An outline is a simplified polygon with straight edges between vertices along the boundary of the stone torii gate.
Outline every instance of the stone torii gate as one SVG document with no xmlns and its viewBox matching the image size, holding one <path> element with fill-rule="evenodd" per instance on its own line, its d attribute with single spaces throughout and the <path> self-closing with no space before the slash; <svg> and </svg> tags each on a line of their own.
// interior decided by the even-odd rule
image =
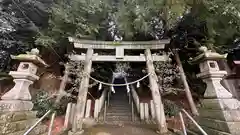
<svg viewBox="0 0 240 135">
<path fill-rule="evenodd" d="M 168 56 L 164 54 L 162 55 L 152 55 L 151 50 L 164 50 L 165 44 L 169 44 L 169 40 L 152 41 L 142 42 L 120 42 L 100 41 L 78 40 L 79 39 L 69 38 L 69 41 L 74 43 L 74 48 L 79 49 L 87 49 L 86 54 L 78 54 L 70 55 L 69 58 L 74 61 L 85 61 L 84 66 L 84 72 L 85 74 L 81 81 L 77 103 L 75 120 L 73 126 L 73 132 L 77 132 L 77 130 L 81 132 L 83 123 L 84 114 L 87 95 L 89 83 L 89 75 L 91 72 L 92 62 L 98 61 L 99 62 L 116 62 L 120 61 L 125 62 L 146 62 L 147 72 L 150 73 L 149 78 L 149 82 L 155 109 L 156 119 L 158 126 L 159 133 L 167 133 L 167 128 L 163 105 L 161 98 L 160 92 L 159 91 L 160 87 L 158 85 L 158 81 L 153 63 L 155 61 L 168 61 Z M 124 50 L 144 50 L 146 55 L 142 54 L 136 56 L 129 56 L 124 54 Z M 115 55 L 102 55 L 94 54 L 94 50 L 115 50 Z"/>
</svg>

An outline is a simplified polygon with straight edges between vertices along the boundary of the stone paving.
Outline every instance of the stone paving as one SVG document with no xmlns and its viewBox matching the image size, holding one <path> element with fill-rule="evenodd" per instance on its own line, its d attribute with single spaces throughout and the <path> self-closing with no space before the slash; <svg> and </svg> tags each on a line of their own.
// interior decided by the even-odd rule
<svg viewBox="0 0 240 135">
<path fill-rule="evenodd" d="M 119 125 L 97 125 L 91 128 L 85 130 L 85 131 L 83 135 L 160 135 L 156 133 L 156 127 L 148 125 L 125 125 L 121 124 Z M 166 135 L 173 135 L 175 134 L 169 133 L 165 134 Z"/>
</svg>

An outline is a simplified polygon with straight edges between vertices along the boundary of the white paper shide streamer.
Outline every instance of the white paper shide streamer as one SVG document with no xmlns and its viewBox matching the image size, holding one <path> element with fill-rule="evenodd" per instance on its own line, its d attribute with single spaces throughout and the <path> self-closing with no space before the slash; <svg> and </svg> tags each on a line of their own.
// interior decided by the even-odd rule
<svg viewBox="0 0 240 135">
<path fill-rule="evenodd" d="M 141 87 L 140 86 L 140 82 L 137 82 L 137 88 Z"/>
<path fill-rule="evenodd" d="M 115 92 L 114 86 L 111 86 L 111 90 L 114 94 Z"/>
<path fill-rule="evenodd" d="M 127 93 L 129 93 L 130 92 L 130 88 L 128 84 L 126 87 L 127 89 Z"/>
<path fill-rule="evenodd" d="M 103 89 L 102 88 L 102 83 L 99 83 L 98 91 L 99 90 Z"/>
</svg>

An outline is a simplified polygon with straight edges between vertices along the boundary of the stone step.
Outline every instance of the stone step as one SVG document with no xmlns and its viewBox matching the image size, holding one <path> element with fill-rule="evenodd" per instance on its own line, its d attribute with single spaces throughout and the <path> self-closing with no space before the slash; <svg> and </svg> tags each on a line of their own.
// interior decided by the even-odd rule
<svg viewBox="0 0 240 135">
<path fill-rule="evenodd" d="M 107 109 L 107 112 L 117 112 L 115 113 L 120 112 L 127 112 L 131 113 L 131 109 L 124 109 L 114 108 L 110 108 L 112 109 Z"/>
<path fill-rule="evenodd" d="M 212 129 L 214 130 L 218 130 L 222 132 L 230 133 L 230 131 L 233 131 L 236 132 L 231 134 L 236 134 L 240 132 L 239 125 L 240 127 L 240 122 L 235 121 L 237 122 L 228 122 L 220 120 L 213 119 L 200 117 L 198 119 L 199 124 L 205 127 L 206 128 Z"/>
<path fill-rule="evenodd" d="M 108 112 L 108 110 L 115 111 L 128 110 L 129 111 L 130 110 L 131 112 L 131 108 L 127 107 L 113 106 L 115 107 L 108 107 L 107 110 Z"/>
<path fill-rule="evenodd" d="M 121 97 L 117 96 L 115 97 L 111 97 L 110 100 L 120 99 L 122 100 L 126 100 L 130 97 L 124 96 Z"/>
<path fill-rule="evenodd" d="M 187 129 L 190 131 L 195 132 L 193 133 L 201 134 L 198 128 L 191 122 L 189 122 Z M 202 126 L 201 125 L 201 127 L 202 127 Z"/>
<path fill-rule="evenodd" d="M 114 96 L 109 99 L 115 100 L 113 99 L 128 99 L 128 96 L 124 95 L 126 96 Z"/>
<path fill-rule="evenodd" d="M 145 121 L 140 121 L 139 117 L 136 116 L 134 119 L 134 121 L 132 121 L 132 117 L 131 116 L 124 118 L 118 117 L 120 118 L 112 117 L 107 116 L 105 120 L 105 122 L 103 117 L 102 115 L 99 119 L 98 123 L 102 124 L 106 123 L 104 124 L 112 124 L 120 122 L 121 123 L 127 123 L 136 124 L 140 124 L 144 123 L 145 125 Z"/>
<path fill-rule="evenodd" d="M 32 119 L 36 118 L 36 113 L 38 112 L 34 111 L 23 111 L 21 112 L 5 112 L 7 113 L 1 112 L 0 115 L 0 125 L 1 123 L 10 122 L 15 122 L 23 120 Z"/>
<path fill-rule="evenodd" d="M 132 117 L 131 104 L 129 104 L 129 97 L 127 95 L 126 91 L 120 91 L 122 92 L 117 92 L 117 94 L 113 94 L 110 99 L 110 104 L 107 109 L 106 120 L 105 122 L 114 123 L 120 122 L 127 123 L 131 123 L 132 121 Z M 139 119 L 136 114 L 136 118 L 133 118 L 137 121 L 139 121 Z M 101 117 L 101 120 L 103 120 L 103 117 Z"/>
<path fill-rule="evenodd" d="M 199 135 L 199 134 L 193 131 L 187 129 L 187 134 L 190 135 Z"/>
<path fill-rule="evenodd" d="M 111 112 L 109 113 L 131 113 L 131 110 L 125 109 L 120 110 L 122 109 L 109 109 L 108 108 L 107 113 Z"/>
<path fill-rule="evenodd" d="M 110 101 L 110 104 L 115 105 L 125 105 L 129 104 L 128 100 L 127 102 L 123 101 Z"/>
<path fill-rule="evenodd" d="M 120 113 L 124 112 L 122 113 L 127 112 L 131 113 L 131 109 L 127 109 L 125 108 L 121 109 L 117 108 L 111 108 L 106 110 L 108 111 L 106 112 L 111 112 L 115 113 L 122 112 Z"/>
<path fill-rule="evenodd" d="M 131 113 L 107 113 L 106 115 L 107 117 L 110 116 L 131 116 Z"/>
<path fill-rule="evenodd" d="M 110 119 L 118 117 L 125 117 L 125 116 L 115 116 L 111 115 L 113 116 L 106 115 L 106 118 L 105 118 L 107 121 L 107 118 L 111 118 Z M 103 114 L 101 114 L 98 119 L 99 121 L 103 121 L 104 119 L 104 118 Z M 139 121 L 140 121 L 140 118 L 137 116 L 135 116 L 134 120 Z M 131 115 L 127 115 L 126 117 L 129 119 L 132 120 L 132 116 Z"/>
<path fill-rule="evenodd" d="M 206 109 L 200 108 L 198 109 L 200 114 L 201 114 L 201 117 L 213 119 L 216 119 L 226 121 L 224 120 L 229 121 L 240 121 L 240 114 L 239 110 L 235 109 L 237 110 L 225 110 L 219 111 L 221 110 Z"/>
<path fill-rule="evenodd" d="M 131 109 L 129 104 L 125 104 L 127 105 L 109 105 L 108 109 L 109 108 L 121 108 L 119 109 L 126 108 Z"/>
<path fill-rule="evenodd" d="M 130 113 L 131 115 L 131 110 L 125 110 L 127 109 L 122 110 L 114 109 L 111 109 L 107 110 L 107 113 Z"/>
<path fill-rule="evenodd" d="M 110 101 L 110 104 L 121 104 L 119 105 L 125 104 L 129 104 L 129 102 L 127 101 L 121 101 L 117 100 L 119 101 Z"/>
<path fill-rule="evenodd" d="M 110 96 L 111 98 L 116 97 L 126 97 L 127 95 L 127 93 L 121 92 L 116 93 L 118 94 L 114 94 Z"/>
<path fill-rule="evenodd" d="M 233 135 L 230 133 L 224 132 L 210 128 L 203 126 L 201 126 L 205 132 L 209 135 Z M 197 128 L 190 128 L 189 130 L 195 133 L 196 133 L 196 135 L 202 134 L 200 130 Z"/>
<path fill-rule="evenodd" d="M 46 133 L 47 129 L 47 126 L 43 125 L 40 125 L 36 127 L 27 135 L 40 135 L 44 133 Z M 8 134 L 9 135 L 23 135 L 29 128 L 26 129 L 21 131 L 20 131 Z"/>
<path fill-rule="evenodd" d="M 128 114 L 124 115 L 123 114 L 115 115 L 111 115 L 109 114 L 105 116 L 108 118 L 113 117 L 117 117 L 115 118 L 120 117 L 118 118 L 124 117 L 122 118 L 127 117 L 131 118 L 131 115 L 126 115 Z"/>
<path fill-rule="evenodd" d="M 127 108 L 115 107 L 113 108 L 109 108 L 108 107 L 107 112 L 131 112 L 131 109 Z"/>
<path fill-rule="evenodd" d="M 109 113 L 122 114 L 131 114 L 131 110 L 107 110 L 106 114 L 107 113 L 108 114 Z"/>
<path fill-rule="evenodd" d="M 109 106 L 110 107 L 130 107 L 130 104 L 126 103 L 127 104 L 114 104 L 110 103 Z"/>
<path fill-rule="evenodd" d="M 131 112 L 131 109 L 122 108 L 124 109 L 116 108 L 111 108 L 106 110 L 108 111 L 106 112 Z"/>
<path fill-rule="evenodd" d="M 106 122 L 116 122 L 120 121 L 118 122 L 128 123 L 132 123 L 145 124 L 149 124 L 149 123 L 152 124 L 154 124 L 150 122 L 148 123 L 145 122 L 147 121 L 142 121 L 137 118 L 136 119 L 135 117 L 133 122 L 131 118 L 126 119 L 122 119 L 112 120 L 112 118 L 107 119 L 106 117 L 105 123 Z M 102 122 L 103 122 L 103 121 L 102 120 Z"/>
<path fill-rule="evenodd" d="M 110 101 L 114 101 L 117 102 L 115 101 L 124 102 L 128 102 L 129 98 L 127 97 L 114 97 L 110 99 Z"/>
<path fill-rule="evenodd" d="M 226 132 L 220 131 L 221 129 L 218 130 L 203 126 L 204 125 L 200 125 L 207 134 L 212 135 L 231 135 L 231 134 Z M 193 132 L 197 134 L 197 135 L 202 134 L 200 130 L 193 124 L 189 124 L 188 129 Z"/>
<path fill-rule="evenodd" d="M 129 100 L 127 99 L 130 97 L 127 96 L 123 96 L 119 97 L 121 96 L 117 96 L 109 98 L 112 100 L 119 99 L 123 101 Z"/>
<path fill-rule="evenodd" d="M 122 105 L 118 105 L 120 106 L 115 105 L 113 106 L 109 106 L 108 109 L 131 109 L 129 105 L 124 105 L 126 106 Z"/>
<path fill-rule="evenodd" d="M 124 95 L 125 96 L 113 96 L 109 99 L 115 100 L 113 99 L 128 99 L 128 96 Z"/>
<path fill-rule="evenodd" d="M 128 103 L 117 103 L 113 104 L 115 103 L 110 103 L 109 106 L 126 106 L 124 107 L 129 106 L 131 105 Z"/>
<path fill-rule="evenodd" d="M 127 124 L 137 125 L 141 125 L 142 123 L 141 122 L 137 122 L 136 120 L 136 122 L 128 121 L 104 121 L 106 122 L 103 121 L 99 122 L 99 124 L 103 124 L 112 125 L 119 125 L 117 126 Z"/>
<path fill-rule="evenodd" d="M 132 118 L 130 117 L 125 116 L 127 117 L 121 117 L 113 116 L 109 117 L 109 115 L 106 119 L 106 121 L 126 121 L 124 122 L 128 121 L 132 121 Z"/>
<path fill-rule="evenodd" d="M 12 133 L 24 130 L 31 127 L 31 126 L 35 124 L 38 119 L 36 118 L 34 119 L 25 120 L 14 122 L 7 122 L 0 124 L 0 129 L 1 133 L 5 134 Z"/>
</svg>

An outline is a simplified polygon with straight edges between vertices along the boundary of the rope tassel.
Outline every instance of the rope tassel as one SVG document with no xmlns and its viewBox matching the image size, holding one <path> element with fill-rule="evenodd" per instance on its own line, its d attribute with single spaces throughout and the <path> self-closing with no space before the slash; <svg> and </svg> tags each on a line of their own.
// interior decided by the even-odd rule
<svg viewBox="0 0 240 135">
<path fill-rule="evenodd" d="M 137 82 L 137 88 L 141 87 L 140 86 L 140 82 Z"/>
<path fill-rule="evenodd" d="M 102 83 L 99 83 L 98 91 L 99 90 L 103 89 L 102 88 Z"/>
</svg>

